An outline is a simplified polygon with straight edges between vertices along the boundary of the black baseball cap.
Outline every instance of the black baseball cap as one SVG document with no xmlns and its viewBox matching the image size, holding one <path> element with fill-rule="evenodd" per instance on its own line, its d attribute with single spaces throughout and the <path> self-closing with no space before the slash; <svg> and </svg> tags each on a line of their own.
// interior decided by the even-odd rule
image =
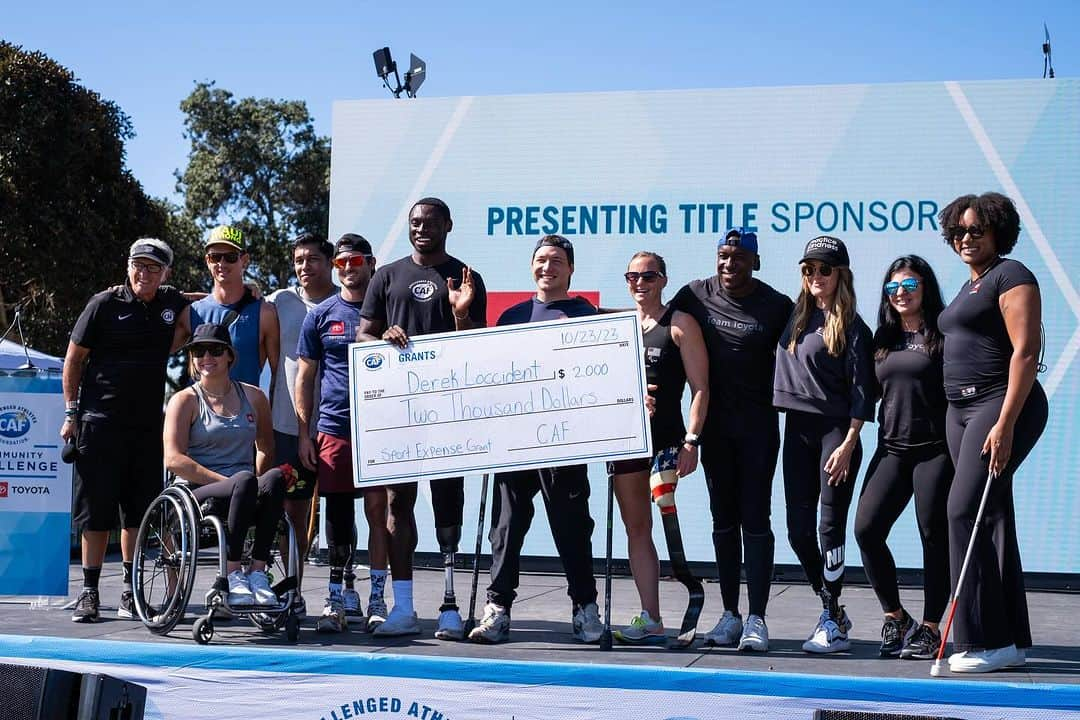
<svg viewBox="0 0 1080 720">
<path fill-rule="evenodd" d="M 180 350 L 187 350 L 196 345 L 209 344 L 218 344 L 226 346 L 231 352 L 235 353 L 230 335 L 226 325 L 214 323 L 204 323 L 195 328 L 190 339 Z"/>
<path fill-rule="evenodd" d="M 809 260 L 816 260 L 835 267 L 848 267 L 850 263 L 847 248 L 841 240 L 832 236 L 822 235 L 811 240 L 806 246 L 800 264 Z"/>
<path fill-rule="evenodd" d="M 368 240 L 359 234 L 351 233 L 346 233 L 340 237 L 335 244 L 333 253 L 334 257 L 344 252 L 352 252 L 361 253 L 365 255 L 373 255 L 372 248 Z"/>
<path fill-rule="evenodd" d="M 541 247 L 547 246 L 554 247 L 563 249 L 567 256 L 568 261 L 570 265 L 574 265 L 574 248 L 572 243 L 566 238 L 560 235 L 554 234 L 543 236 L 534 247 L 533 257 Z"/>
</svg>

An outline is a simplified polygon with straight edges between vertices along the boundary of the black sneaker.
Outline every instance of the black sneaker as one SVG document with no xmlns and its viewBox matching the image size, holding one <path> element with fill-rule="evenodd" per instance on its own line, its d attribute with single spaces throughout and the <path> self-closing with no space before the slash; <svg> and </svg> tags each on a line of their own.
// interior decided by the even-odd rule
<svg viewBox="0 0 1080 720">
<path fill-rule="evenodd" d="M 900 653 L 901 659 L 932 660 L 936 658 L 941 644 L 941 637 L 938 631 L 925 625 L 920 625 L 916 631 L 906 643 Z"/>
<path fill-rule="evenodd" d="M 881 657 L 896 657 L 900 655 L 902 649 L 916 630 L 914 621 L 905 610 L 901 619 L 886 618 L 881 631 L 882 640 L 879 652 Z"/>
<path fill-rule="evenodd" d="M 133 592 L 130 590 L 124 590 L 121 595 L 117 612 L 117 617 L 124 619 L 135 619 L 136 613 L 133 598 Z"/>
<path fill-rule="evenodd" d="M 100 614 L 99 607 L 100 603 L 98 590 L 95 588 L 83 588 L 78 598 L 73 612 L 71 618 L 72 622 L 83 623 L 97 623 L 100 619 Z"/>
</svg>

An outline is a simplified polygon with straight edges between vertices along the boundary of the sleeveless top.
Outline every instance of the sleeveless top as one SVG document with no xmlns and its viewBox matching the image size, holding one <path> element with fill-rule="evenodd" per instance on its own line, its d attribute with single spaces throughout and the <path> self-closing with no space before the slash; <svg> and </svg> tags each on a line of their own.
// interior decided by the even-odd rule
<svg viewBox="0 0 1080 720">
<path fill-rule="evenodd" d="M 669 306 L 663 316 L 649 329 L 643 331 L 646 376 L 649 383 L 657 386 L 655 412 L 651 420 L 651 428 L 654 452 L 681 443 L 686 431 L 682 415 L 682 397 L 686 376 L 680 352 L 672 337 L 671 322 L 675 309 Z"/>
<path fill-rule="evenodd" d="M 242 471 L 254 471 L 256 428 L 256 415 L 241 385 L 234 381 L 233 386 L 241 398 L 241 407 L 236 416 L 228 417 L 220 415 L 211 410 L 199 383 L 193 386 L 199 405 L 199 411 L 190 429 L 188 456 L 204 467 L 227 477 Z"/>
<path fill-rule="evenodd" d="M 261 372 L 259 333 L 262 299 L 254 300 L 246 296 L 237 303 L 227 304 L 218 303 L 211 294 L 191 304 L 190 309 L 192 330 L 204 323 L 215 323 L 222 324 L 227 314 L 232 311 L 238 312 L 238 316 L 228 327 L 237 358 L 230 369 L 230 377 L 234 380 L 250 384 L 259 387 Z"/>
</svg>

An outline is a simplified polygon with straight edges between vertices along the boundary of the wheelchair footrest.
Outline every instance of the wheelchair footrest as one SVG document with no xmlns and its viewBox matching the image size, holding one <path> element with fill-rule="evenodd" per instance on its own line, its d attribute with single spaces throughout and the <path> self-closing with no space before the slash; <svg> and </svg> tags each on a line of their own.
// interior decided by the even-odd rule
<svg viewBox="0 0 1080 720">
<path fill-rule="evenodd" d="M 227 577 L 219 576 L 215 578 L 213 585 L 213 589 L 227 593 L 229 589 Z"/>
<path fill-rule="evenodd" d="M 288 591 L 297 589 L 297 580 L 295 576 L 285 578 L 274 585 L 272 587 L 273 592 L 279 596 L 283 596 Z"/>
</svg>

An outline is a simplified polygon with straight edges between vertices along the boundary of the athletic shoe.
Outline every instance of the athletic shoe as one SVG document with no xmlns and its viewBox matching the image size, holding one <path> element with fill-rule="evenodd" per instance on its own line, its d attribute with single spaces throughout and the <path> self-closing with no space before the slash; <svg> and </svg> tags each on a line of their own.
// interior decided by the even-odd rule
<svg viewBox="0 0 1080 720">
<path fill-rule="evenodd" d="M 510 622 L 510 617 L 507 609 L 502 606 L 489 602 L 484 606 L 484 615 L 480 622 L 470 633 L 468 637 L 469 641 L 484 644 L 494 644 L 506 642 L 509 638 Z"/>
<path fill-rule="evenodd" d="M 322 633 L 339 633 L 348 628 L 348 622 L 343 603 L 343 599 L 341 593 L 333 593 L 333 591 L 327 599 L 322 614 L 316 623 L 316 631 Z"/>
<path fill-rule="evenodd" d="M 741 617 L 726 609 L 721 618 L 714 628 L 704 636 L 704 646 L 718 646 L 727 647 L 734 646 L 740 641 L 743 630 L 743 625 Z"/>
<path fill-rule="evenodd" d="M 1016 656 L 1013 662 L 1010 663 L 1008 667 L 1013 668 L 1018 667 L 1022 667 L 1026 665 L 1026 650 L 1019 647 L 1016 651 Z"/>
<path fill-rule="evenodd" d="M 449 641 L 459 641 L 464 639 L 464 626 L 459 611 L 455 609 L 448 609 L 441 612 L 439 618 L 437 627 L 434 636 L 437 639 Z"/>
<path fill-rule="evenodd" d="M 248 574 L 248 583 L 256 604 L 262 606 L 275 606 L 280 604 L 280 600 L 277 595 L 270 586 L 268 577 L 264 571 L 253 571 Z"/>
<path fill-rule="evenodd" d="M 803 650 L 810 653 L 821 654 L 840 652 L 850 650 L 850 643 L 847 633 L 832 615 L 829 610 L 825 610 L 821 614 L 813 632 L 806 642 L 802 646 Z M 850 620 L 847 624 L 850 628 Z"/>
<path fill-rule="evenodd" d="M 293 606 L 292 607 L 294 616 L 301 620 L 307 617 L 306 608 L 306 602 L 303 596 L 297 593 L 294 596 Z"/>
<path fill-rule="evenodd" d="M 369 598 L 368 613 L 365 628 L 367 632 L 372 632 L 378 627 L 386 621 L 388 614 L 387 606 L 383 598 Z"/>
<path fill-rule="evenodd" d="M 915 620 L 904 610 L 902 617 L 898 619 L 890 617 L 886 617 L 881 630 L 881 643 L 878 654 L 882 657 L 898 657 L 902 650 L 917 630 Z"/>
<path fill-rule="evenodd" d="M 344 609 L 347 616 L 351 618 L 362 618 L 364 615 L 359 594 L 354 588 L 345 588 L 342 594 Z"/>
<path fill-rule="evenodd" d="M 231 607 L 236 607 L 251 606 L 255 604 L 255 598 L 251 588 L 247 576 L 239 569 L 229 573 L 227 578 L 228 586 L 227 604 Z"/>
<path fill-rule="evenodd" d="M 936 659 L 941 643 L 940 633 L 926 625 L 920 625 L 905 644 L 900 653 L 900 659 L 929 660 Z"/>
<path fill-rule="evenodd" d="M 72 622 L 83 623 L 97 623 L 100 619 L 100 602 L 98 588 L 86 588 L 84 587 L 77 599 L 71 618 Z"/>
<path fill-rule="evenodd" d="M 738 646 L 738 651 L 750 651 L 767 652 L 769 643 L 768 629 L 763 618 L 757 615 L 749 615 L 743 628 L 741 637 Z"/>
<path fill-rule="evenodd" d="M 952 673 L 981 673 L 990 672 L 1010 667 L 1018 661 L 1018 651 L 1014 644 L 1006 647 L 989 650 L 974 650 L 952 654 L 949 658 L 949 668 Z"/>
<path fill-rule="evenodd" d="M 136 616 L 132 590 L 124 590 L 121 595 L 117 611 L 117 617 L 124 619 L 134 619 Z"/>
<path fill-rule="evenodd" d="M 633 617 L 628 626 L 622 629 L 614 631 L 613 636 L 618 642 L 626 644 L 661 644 L 666 642 L 666 634 L 662 622 L 653 620 L 648 612 L 643 610 L 640 615 Z"/>
<path fill-rule="evenodd" d="M 417 614 L 413 612 L 409 613 L 396 606 L 381 624 L 372 631 L 372 635 L 383 637 L 392 637 L 419 634 L 421 630 Z"/>
<path fill-rule="evenodd" d="M 599 643 L 604 630 L 604 626 L 600 619 L 597 604 L 593 602 L 582 607 L 578 607 L 572 618 L 573 637 L 585 643 Z"/>
</svg>

